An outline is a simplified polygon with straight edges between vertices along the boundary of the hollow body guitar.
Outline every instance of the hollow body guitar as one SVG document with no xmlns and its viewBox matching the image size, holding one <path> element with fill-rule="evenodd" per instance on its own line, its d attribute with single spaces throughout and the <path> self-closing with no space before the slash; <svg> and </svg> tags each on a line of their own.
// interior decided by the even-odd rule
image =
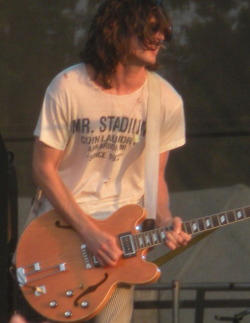
<svg viewBox="0 0 250 323">
<path fill-rule="evenodd" d="M 102 221 L 93 220 L 101 229 L 117 237 L 118 243 L 122 249 L 124 254 L 116 267 L 100 267 L 96 259 L 89 254 L 87 247 L 79 235 L 61 219 L 55 211 L 51 211 L 38 217 L 29 224 L 23 233 L 17 247 L 16 258 L 17 276 L 22 292 L 26 299 L 35 310 L 51 320 L 62 322 L 78 322 L 92 318 L 103 308 L 111 296 L 118 283 L 143 284 L 154 282 L 159 278 L 160 273 L 156 265 L 145 261 L 143 257 L 147 251 L 146 244 L 142 245 L 142 239 L 139 234 L 136 243 L 132 235 L 138 234 L 136 227 L 146 218 L 144 209 L 136 205 L 128 205 L 118 210 L 107 219 Z"/>
<path fill-rule="evenodd" d="M 116 237 L 119 245 L 123 252 L 123 256 L 115 267 L 100 267 L 97 261 L 88 251 L 87 246 L 79 235 L 53 210 L 38 217 L 29 224 L 23 233 L 18 244 L 16 254 L 16 272 L 18 281 L 24 296 L 31 306 L 42 315 L 51 320 L 59 322 L 81 322 L 96 316 L 107 303 L 118 284 L 122 283 L 131 284 L 147 284 L 155 282 L 160 277 L 160 270 L 154 263 L 146 261 L 145 257 L 151 247 L 164 243 L 166 238 L 166 232 L 172 230 L 172 226 L 159 228 L 144 232 L 138 231 L 138 227 L 145 219 L 146 215 L 144 209 L 137 205 L 128 205 L 119 209 L 108 218 L 102 221 L 92 220 L 103 230 Z M 250 206 L 243 208 L 185 222 L 182 225 L 184 231 L 190 234 L 194 234 L 250 218 Z"/>
</svg>

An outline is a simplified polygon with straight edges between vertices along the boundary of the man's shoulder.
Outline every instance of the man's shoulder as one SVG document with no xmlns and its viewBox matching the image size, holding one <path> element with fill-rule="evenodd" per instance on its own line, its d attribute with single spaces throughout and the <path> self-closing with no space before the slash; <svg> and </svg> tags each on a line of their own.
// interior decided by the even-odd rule
<svg viewBox="0 0 250 323">
<path fill-rule="evenodd" d="M 67 88 L 72 85 L 73 86 L 81 80 L 85 79 L 86 77 L 85 67 L 83 63 L 79 63 L 69 67 L 65 69 L 60 72 L 53 78 L 48 87 L 48 90 L 52 91 L 53 90 Z"/>
<path fill-rule="evenodd" d="M 83 63 L 79 63 L 74 65 L 73 65 L 67 68 L 66 68 L 60 72 L 55 76 L 53 80 L 59 80 L 63 79 L 65 80 L 69 79 L 76 78 L 80 75 L 83 76 L 85 75 L 85 66 Z"/>
<path fill-rule="evenodd" d="M 169 100 L 170 96 L 173 100 L 182 101 L 182 98 L 178 91 L 175 88 L 168 80 L 159 74 L 155 72 L 150 72 L 151 74 L 152 75 L 158 80 L 161 92 L 161 94 L 164 99 L 165 99 L 167 96 Z"/>
</svg>

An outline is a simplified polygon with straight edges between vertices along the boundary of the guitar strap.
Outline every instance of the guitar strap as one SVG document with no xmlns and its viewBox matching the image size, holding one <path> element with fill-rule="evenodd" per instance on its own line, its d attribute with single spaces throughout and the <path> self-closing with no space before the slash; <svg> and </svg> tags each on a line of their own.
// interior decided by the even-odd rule
<svg viewBox="0 0 250 323">
<path fill-rule="evenodd" d="M 147 110 L 146 133 L 145 156 L 145 187 L 144 202 L 144 206 L 147 212 L 147 219 L 155 219 L 156 215 L 157 203 L 158 177 L 159 165 L 160 137 L 160 128 L 161 110 L 160 89 L 159 82 L 157 74 L 152 72 L 148 72 L 148 95 Z"/>
<path fill-rule="evenodd" d="M 155 219 L 156 215 L 157 203 L 158 179 L 160 144 L 160 131 L 161 111 L 160 90 L 159 81 L 156 73 L 148 72 L 148 96 L 147 119 L 146 136 L 145 159 L 145 185 L 144 206 L 147 212 L 147 219 Z M 202 233 L 199 235 L 191 239 L 187 245 L 178 248 L 167 253 L 154 261 L 154 262 L 158 267 L 169 261 L 204 238 L 216 230 L 210 230 L 212 231 Z"/>
</svg>

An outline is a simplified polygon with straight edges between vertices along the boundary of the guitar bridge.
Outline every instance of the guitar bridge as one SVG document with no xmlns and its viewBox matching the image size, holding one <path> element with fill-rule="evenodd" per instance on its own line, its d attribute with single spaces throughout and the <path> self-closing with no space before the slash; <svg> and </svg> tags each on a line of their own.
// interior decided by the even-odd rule
<svg viewBox="0 0 250 323">
<path fill-rule="evenodd" d="M 38 280 L 43 279 L 50 276 L 56 275 L 67 270 L 66 265 L 66 263 L 61 263 L 51 266 L 46 267 L 42 267 L 40 263 L 39 264 L 38 262 L 33 264 L 26 267 L 20 267 L 16 269 L 16 273 L 18 282 L 21 287 L 25 285 L 27 286 L 32 282 L 34 282 Z"/>
<path fill-rule="evenodd" d="M 136 255 L 136 251 L 133 239 L 133 237 L 130 232 L 126 232 L 128 233 L 124 233 L 120 235 L 119 236 L 120 244 L 123 251 L 123 256 L 126 258 L 131 257 Z"/>
</svg>

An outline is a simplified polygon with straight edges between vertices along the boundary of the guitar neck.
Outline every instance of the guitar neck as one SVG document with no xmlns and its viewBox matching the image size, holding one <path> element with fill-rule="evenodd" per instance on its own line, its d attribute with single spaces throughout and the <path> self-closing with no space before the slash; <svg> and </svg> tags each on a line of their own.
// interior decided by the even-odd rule
<svg viewBox="0 0 250 323">
<path fill-rule="evenodd" d="M 192 235 L 227 225 L 250 218 L 250 206 L 240 208 L 233 210 L 211 215 L 188 221 L 182 223 L 182 227 L 183 231 L 187 233 Z M 138 250 L 143 249 L 165 243 L 166 239 L 166 232 L 173 231 L 173 226 L 166 226 L 168 227 L 157 228 L 149 231 L 143 232 L 133 235 L 133 239 L 134 249 Z"/>
</svg>

